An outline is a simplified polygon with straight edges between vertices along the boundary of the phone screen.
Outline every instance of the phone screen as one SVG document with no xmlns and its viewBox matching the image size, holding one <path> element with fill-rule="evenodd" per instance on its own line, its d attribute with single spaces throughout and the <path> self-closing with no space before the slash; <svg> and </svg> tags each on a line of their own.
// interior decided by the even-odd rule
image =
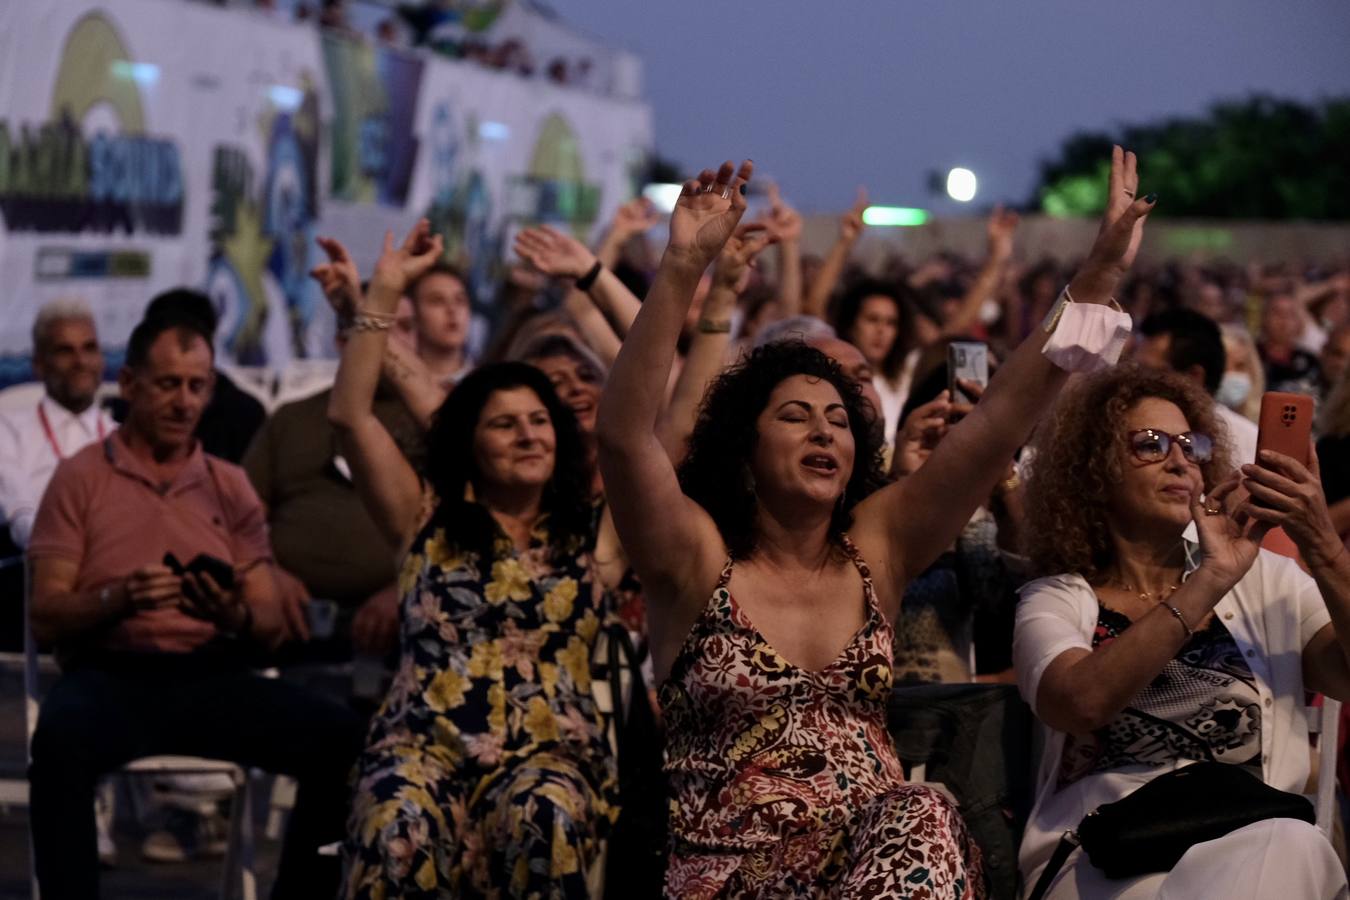
<svg viewBox="0 0 1350 900">
<path fill-rule="evenodd" d="M 948 345 L 948 385 L 953 402 L 974 404 L 978 400 L 960 387 L 960 381 L 973 382 L 983 387 L 988 384 L 988 350 L 986 344 L 979 342 L 954 342 Z"/>
</svg>

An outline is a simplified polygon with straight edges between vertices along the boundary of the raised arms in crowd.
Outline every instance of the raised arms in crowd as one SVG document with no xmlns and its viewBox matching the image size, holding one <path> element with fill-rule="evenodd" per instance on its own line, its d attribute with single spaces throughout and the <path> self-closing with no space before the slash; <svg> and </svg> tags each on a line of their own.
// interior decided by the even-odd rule
<svg viewBox="0 0 1350 900">
<path fill-rule="evenodd" d="M 825 319 L 830 297 L 843 274 L 849 257 L 864 227 L 863 214 L 868 205 L 867 192 L 860 187 L 853 207 L 841 217 L 838 238 L 825 257 L 803 300 L 801 313 Z"/>
<path fill-rule="evenodd" d="M 764 224 L 741 224 L 726 243 L 714 264 L 712 283 L 702 308 L 699 321 L 666 409 L 658 426 L 658 434 L 672 459 L 678 461 L 684 456 L 687 440 L 693 429 L 698 410 L 708 386 L 726 364 L 731 340 L 731 321 L 739 297 L 749 283 L 751 270 L 757 257 L 775 238 Z"/>
<path fill-rule="evenodd" d="M 663 384 L 674 359 L 676 339 L 699 277 L 734 233 L 746 206 L 739 190 L 753 172 L 748 160 L 738 170 L 728 163 L 685 184 L 671 221 L 670 240 L 647 300 L 619 356 L 601 403 L 598 427 L 602 465 L 619 531 L 649 594 L 653 633 L 682 638 L 694 621 L 725 560 L 725 546 L 710 516 L 681 492 L 675 472 L 656 434 Z M 919 472 L 874 494 L 855 508 L 853 541 L 879 572 L 878 586 L 884 614 L 895 617 L 905 582 L 932 562 L 956 537 L 976 507 L 987 498 L 1039 414 L 1047 407 L 1068 376 L 1040 353 L 1047 336 L 1040 334 L 1025 342 L 1000 369 L 980 404 L 950 433 Z M 1137 184 L 1134 156 L 1114 150 L 1110 184 L 1112 197 L 1089 257 L 1069 285 L 1079 303 L 1107 303 L 1135 255 L 1151 201 L 1130 199 Z M 674 650 L 654 645 L 658 671 Z M 664 511 L 658 520 L 645 514 L 652 507 Z"/>
<path fill-rule="evenodd" d="M 408 410 L 423 429 L 428 428 L 433 414 L 445 398 L 445 390 L 412 349 L 397 341 L 386 341 L 381 369 L 387 383 L 393 387 Z M 337 315 L 340 329 L 349 328 L 361 305 L 361 284 L 358 270 L 345 246 L 335 239 L 320 236 L 317 241 L 330 260 L 314 268 L 310 274 L 319 284 L 325 296 Z"/>
<path fill-rule="evenodd" d="M 573 286 L 563 301 L 564 308 L 577 324 L 588 344 L 605 364 L 611 364 L 617 355 L 619 346 L 641 303 L 606 265 L 580 241 L 547 226 L 524 229 L 516 237 L 514 249 L 518 256 L 542 273 L 554 277 L 584 280 L 600 262 L 600 267 L 592 281 L 583 288 Z"/>
<path fill-rule="evenodd" d="M 352 469 L 353 479 L 371 516 L 392 547 L 401 548 L 411 539 L 422 515 L 424 502 L 422 485 L 417 475 L 371 407 L 384 363 L 388 326 L 408 285 L 435 263 L 442 253 L 441 236 L 431 237 L 429 223 L 423 219 L 411 230 L 402 245 L 395 247 L 391 234 L 386 234 L 383 249 L 372 275 L 364 303 L 358 306 L 341 360 L 329 405 L 329 419 L 339 432 L 342 451 Z"/>
</svg>

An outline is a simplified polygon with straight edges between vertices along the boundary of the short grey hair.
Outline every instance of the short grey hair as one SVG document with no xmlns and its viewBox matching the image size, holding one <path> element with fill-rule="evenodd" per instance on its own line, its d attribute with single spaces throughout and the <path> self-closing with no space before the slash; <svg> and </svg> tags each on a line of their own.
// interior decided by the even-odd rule
<svg viewBox="0 0 1350 900">
<path fill-rule="evenodd" d="M 39 309 L 34 321 L 31 334 L 33 351 L 35 355 L 41 352 L 47 342 L 50 330 L 59 322 L 75 320 L 89 321 L 92 325 L 95 321 L 92 310 L 88 303 L 79 298 L 59 298 L 44 303 Z"/>
<path fill-rule="evenodd" d="M 804 343 L 810 343 L 819 340 L 835 339 L 837 335 L 835 329 L 820 318 L 809 315 L 796 315 L 775 322 L 761 329 L 754 339 L 755 348 L 787 340 L 799 340 Z"/>
</svg>

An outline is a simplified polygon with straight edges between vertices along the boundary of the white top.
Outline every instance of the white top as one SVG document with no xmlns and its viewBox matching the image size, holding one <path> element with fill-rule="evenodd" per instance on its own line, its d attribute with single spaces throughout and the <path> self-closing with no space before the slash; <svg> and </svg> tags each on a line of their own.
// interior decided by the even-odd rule
<svg viewBox="0 0 1350 900">
<path fill-rule="evenodd" d="M 1257 449 L 1258 426 L 1248 418 L 1219 403 L 1215 403 L 1213 408 L 1227 426 L 1235 453 L 1232 464 L 1236 466 L 1255 462 Z"/>
<path fill-rule="evenodd" d="M 0 412 L 0 521 L 7 522 L 13 540 L 20 547 L 27 546 L 39 503 L 59 461 L 74 454 L 102 436 L 110 435 L 118 428 L 111 416 L 96 403 L 77 415 L 44 394 L 38 402 L 32 405 Z M 44 415 L 51 435 L 43 425 Z"/>
<path fill-rule="evenodd" d="M 886 446 L 893 447 L 897 431 L 901 421 L 901 414 L 912 387 L 913 374 L 919 360 L 919 351 L 915 349 L 906 354 L 897 380 L 893 385 L 880 371 L 874 372 L 873 385 L 881 401 L 884 424 L 884 441 Z"/>
<path fill-rule="evenodd" d="M 1214 607 L 1253 671 L 1263 709 L 1261 736 L 1263 780 L 1278 789 L 1301 794 L 1309 774 L 1308 736 L 1300 653 L 1312 637 L 1331 620 L 1315 582 L 1290 559 L 1262 550 L 1250 570 Z M 1095 592 L 1080 575 L 1061 575 L 1035 580 L 1022 588 L 1016 616 L 1013 656 L 1020 691 L 1034 712 L 1040 679 L 1051 662 L 1068 649 L 1092 649 L 1092 636 L 1098 617 L 1098 601 Z M 1055 789 L 1066 734 L 1043 727 L 1044 750 L 1038 771 L 1036 800 L 1021 846 L 1018 863 L 1029 885 L 1033 883 L 1065 830 L 1075 828 L 1084 816 L 1101 804 L 1119 799 L 1150 779 L 1187 763 L 1183 761 L 1154 767 L 1133 766 L 1087 776 L 1059 790 Z M 1199 547 L 1187 542 L 1186 577 L 1199 563 Z"/>
</svg>

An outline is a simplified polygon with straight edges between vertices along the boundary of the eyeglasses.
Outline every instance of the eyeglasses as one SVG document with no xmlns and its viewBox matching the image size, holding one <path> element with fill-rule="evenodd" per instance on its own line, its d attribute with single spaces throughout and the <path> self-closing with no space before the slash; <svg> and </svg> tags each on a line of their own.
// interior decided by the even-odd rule
<svg viewBox="0 0 1350 900">
<path fill-rule="evenodd" d="M 1196 432 L 1186 432 L 1174 435 L 1154 429 L 1142 429 L 1129 432 L 1128 437 L 1131 451 L 1136 458 L 1145 463 L 1161 462 L 1167 458 L 1174 442 L 1181 447 L 1183 457 L 1189 462 L 1200 464 L 1208 462 L 1213 458 L 1213 440 L 1210 436 Z"/>
</svg>

